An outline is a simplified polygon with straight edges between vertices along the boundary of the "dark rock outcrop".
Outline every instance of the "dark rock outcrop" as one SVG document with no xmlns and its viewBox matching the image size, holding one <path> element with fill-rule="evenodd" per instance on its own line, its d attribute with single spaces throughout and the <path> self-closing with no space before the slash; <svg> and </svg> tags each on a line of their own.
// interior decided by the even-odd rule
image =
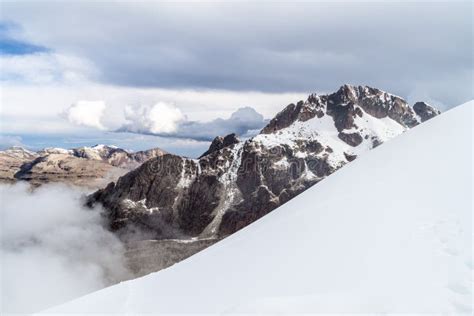
<svg viewBox="0 0 474 316">
<path fill-rule="evenodd" d="M 208 150 L 199 157 L 200 158 L 201 158 L 208 155 L 212 153 L 220 150 L 231 145 L 238 143 L 239 141 L 235 133 L 233 133 L 223 137 L 219 136 L 214 139 L 211 144 Z"/>
<path fill-rule="evenodd" d="M 355 147 L 361 144 L 363 140 L 362 136 L 358 133 L 346 133 L 340 132 L 338 135 L 339 138 L 351 146 Z"/>
<path fill-rule="evenodd" d="M 308 106 L 304 101 L 299 101 L 296 105 L 292 103 L 279 113 L 265 126 L 261 132 L 265 134 L 272 133 L 282 129 L 288 127 L 296 121 L 298 120 L 303 122 L 315 117 L 322 117 L 324 114 L 323 110 L 320 108 L 312 106 Z M 309 100 L 313 97 L 310 95 Z"/>
<path fill-rule="evenodd" d="M 425 121 L 434 117 L 440 114 L 440 111 L 432 107 L 426 103 L 424 102 L 418 102 L 414 104 L 413 108 L 416 114 L 420 117 L 421 121 L 422 122 L 426 122 Z"/>
</svg>

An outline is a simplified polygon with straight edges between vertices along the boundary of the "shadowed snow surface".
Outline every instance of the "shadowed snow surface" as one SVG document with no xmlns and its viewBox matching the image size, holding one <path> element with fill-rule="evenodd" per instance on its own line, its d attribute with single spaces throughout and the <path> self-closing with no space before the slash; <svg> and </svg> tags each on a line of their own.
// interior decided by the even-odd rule
<svg viewBox="0 0 474 316">
<path fill-rule="evenodd" d="M 149 312 L 158 313 L 181 312 L 185 313 L 308 312 L 438 312 L 471 313 L 472 262 L 472 123 L 474 102 L 471 101 L 421 125 L 367 154 L 261 219 L 222 241 L 180 263 L 160 272 L 110 287 L 55 308 L 47 312 L 105 312 L 128 313 Z"/>
</svg>

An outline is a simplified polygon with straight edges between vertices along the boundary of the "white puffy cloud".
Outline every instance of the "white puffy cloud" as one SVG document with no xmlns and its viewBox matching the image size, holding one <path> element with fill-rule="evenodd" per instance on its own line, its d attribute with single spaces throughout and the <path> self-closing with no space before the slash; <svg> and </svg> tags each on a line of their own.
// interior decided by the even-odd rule
<svg viewBox="0 0 474 316">
<path fill-rule="evenodd" d="M 124 125 L 123 130 L 137 133 L 152 134 L 169 134 L 177 131 L 179 123 L 185 120 L 186 118 L 180 109 L 171 104 L 163 102 L 159 102 L 150 106 L 141 106 L 133 107 L 128 105 L 125 109 L 125 118 L 128 122 Z"/>
<path fill-rule="evenodd" d="M 78 101 L 67 109 L 64 114 L 64 115 L 70 123 L 81 126 L 91 127 L 103 130 L 105 129 L 101 121 L 102 116 L 103 117 L 106 106 L 105 101 Z"/>
</svg>

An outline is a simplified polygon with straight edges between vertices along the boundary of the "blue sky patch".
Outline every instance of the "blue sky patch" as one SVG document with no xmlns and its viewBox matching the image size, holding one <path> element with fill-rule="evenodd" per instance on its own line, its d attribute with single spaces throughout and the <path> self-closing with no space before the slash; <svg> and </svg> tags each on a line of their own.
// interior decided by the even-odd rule
<svg viewBox="0 0 474 316">
<path fill-rule="evenodd" d="M 6 22 L 0 22 L 0 55 L 25 55 L 37 53 L 42 52 L 47 52 L 51 50 L 43 46 L 37 45 L 16 39 L 15 39 L 11 32 L 19 28 L 14 24 Z"/>
<path fill-rule="evenodd" d="M 0 55 L 23 55 L 32 54 L 40 52 L 46 52 L 50 50 L 46 48 L 41 46 L 40 46 L 23 42 L 8 38 L 0 38 Z"/>
</svg>

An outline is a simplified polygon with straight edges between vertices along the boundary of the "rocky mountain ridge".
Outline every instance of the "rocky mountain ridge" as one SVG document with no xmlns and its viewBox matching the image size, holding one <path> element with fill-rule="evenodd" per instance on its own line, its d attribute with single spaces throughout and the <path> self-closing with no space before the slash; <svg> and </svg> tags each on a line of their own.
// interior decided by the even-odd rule
<svg viewBox="0 0 474 316">
<path fill-rule="evenodd" d="M 322 95 L 312 94 L 306 100 L 289 105 L 273 118 L 259 135 L 241 142 L 233 135 L 218 137 L 213 141 L 208 151 L 197 160 L 166 154 L 152 159 L 91 195 L 88 200 L 89 206 L 100 202 L 107 211 L 111 229 L 128 238 L 151 239 L 222 238 L 238 230 L 261 217 L 321 180 L 365 152 L 438 114 L 437 110 L 425 103 L 419 102 L 412 108 L 402 98 L 372 87 L 344 85 L 335 93 Z M 130 237 L 130 230 L 142 232 L 136 237 Z"/>
<path fill-rule="evenodd" d="M 24 179 L 34 185 L 39 185 L 50 182 L 60 182 L 92 188 L 98 188 L 137 167 L 148 159 L 167 153 L 157 148 L 144 151 L 132 152 L 113 146 L 101 145 L 90 147 L 83 147 L 71 149 L 55 148 L 48 148 L 35 152 L 19 147 L 13 147 L 4 151 L 0 151 L 0 182 L 13 182 Z"/>
</svg>

